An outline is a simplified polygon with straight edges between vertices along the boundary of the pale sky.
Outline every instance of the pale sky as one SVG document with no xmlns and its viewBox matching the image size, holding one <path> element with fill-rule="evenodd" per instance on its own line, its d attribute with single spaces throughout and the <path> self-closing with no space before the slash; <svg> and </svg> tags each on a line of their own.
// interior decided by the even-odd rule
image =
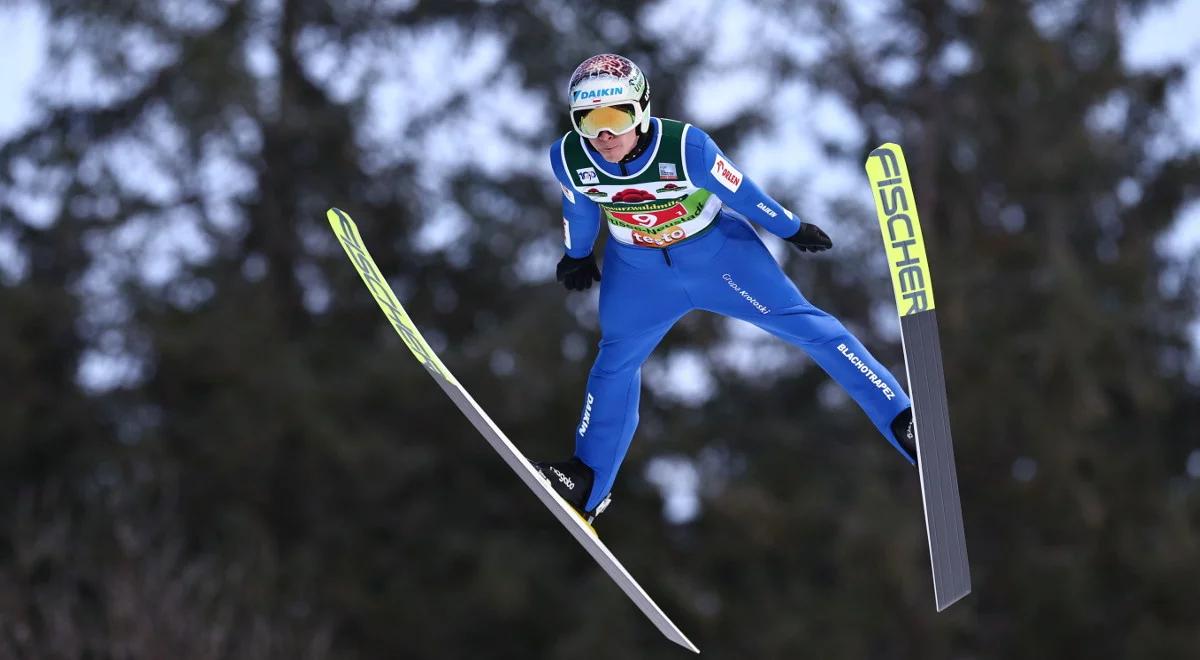
<svg viewBox="0 0 1200 660">
<path fill-rule="evenodd" d="M 812 115 L 804 131 L 795 127 L 751 136 L 737 148 L 736 158 L 769 190 L 795 189 L 788 184 L 803 176 L 814 199 L 795 199 L 792 203 L 808 208 L 861 187 L 861 172 L 854 164 L 819 164 L 821 141 L 847 142 L 856 139 L 862 131 L 838 99 L 798 84 L 772 94 L 777 105 L 794 107 L 802 101 Z M 719 124 L 738 110 L 737 98 L 757 98 L 765 82 L 745 65 L 749 24 L 761 25 L 755 17 L 729 3 L 701 2 L 691 6 L 703 16 L 713 42 L 722 45 L 708 54 L 711 73 L 691 85 L 692 90 L 716 86 L 748 92 L 721 95 L 729 104 L 714 103 L 712 95 L 705 95 L 703 102 L 689 93 L 689 117 L 703 125 Z M 0 29 L 7 35 L 4 67 L 0 68 L 0 141 L 35 119 L 33 97 L 46 50 L 45 11 L 29 2 L 0 6 Z M 1173 61 L 1200 62 L 1200 2 L 1181 0 L 1143 14 L 1129 33 L 1124 56 L 1132 67 L 1155 67 Z M 1200 64 L 1192 64 L 1184 85 L 1172 93 L 1169 106 L 1177 117 L 1191 119 L 1180 123 L 1190 145 L 1200 145 L 1200 79 Z M 502 42 L 476 39 L 464 50 L 461 45 L 435 35 L 419 44 L 397 44 L 407 50 L 428 55 L 429 62 L 447 59 L 446 48 L 455 48 L 460 61 L 493 60 L 501 55 Z M 395 97 L 400 84 L 383 83 L 372 90 L 377 117 L 367 132 L 375 147 L 405 121 Z M 1180 216 L 1173 231 L 1160 242 L 1165 252 L 1179 257 L 1200 250 L 1200 202 L 1193 202 Z M 650 23 L 668 34 L 683 15 L 696 16 L 696 12 L 675 12 L 677 0 L 666 0 L 650 7 L 647 13 Z M 444 243 L 467 221 L 448 211 L 437 211 L 446 218 L 429 226 L 441 228 L 426 238 L 433 245 Z M 345 53 L 313 52 L 311 69 L 331 68 L 335 62 L 356 62 Z M 537 110 L 527 116 L 540 119 L 549 111 L 541 100 L 518 94 L 511 101 Z M 870 21 L 872 3 L 855 2 L 855 14 Z M 347 81 L 363 75 L 361 70 L 340 71 L 329 79 Z M 465 83 L 485 67 L 456 67 Z M 0 236 L 0 262 L 9 262 L 15 256 Z M 428 167 L 452 171 L 457 162 L 434 162 Z M 444 68 L 428 67 L 431 81 L 444 73 Z M 754 39 L 776 41 L 770 33 L 754 33 Z M 802 60 L 820 57 L 819 51 L 800 53 Z M 477 163 L 487 171 L 497 170 L 499 163 Z M 537 130 L 536 126 L 512 127 L 524 134 Z M 1052 28 L 1053 15 L 1039 20 Z M 445 85 L 419 85 L 424 89 L 442 89 Z M 522 158 L 541 159 L 539 154 L 522 154 Z M 780 43 L 795 43 L 787 34 Z"/>
<path fill-rule="evenodd" d="M 856 165 L 822 162 L 821 141 L 847 142 L 856 139 L 862 130 L 837 98 L 798 84 L 772 93 L 775 104 L 794 108 L 800 102 L 811 111 L 803 131 L 794 126 L 748 137 L 734 155 L 767 190 L 793 191 L 793 182 L 803 177 L 808 193 L 793 193 L 801 199 L 784 200 L 803 207 L 821 209 L 825 201 L 861 188 L 861 172 Z M 695 12 L 676 12 L 677 0 L 664 0 L 647 9 L 648 22 L 668 34 L 684 16 L 706 15 L 703 28 L 720 47 L 706 54 L 711 72 L 702 80 L 692 81 L 691 91 L 718 86 L 747 92 L 721 95 L 729 104 L 714 103 L 712 95 L 688 93 L 689 118 L 705 125 L 718 124 L 738 110 L 737 98 L 757 98 L 765 81 L 746 65 L 749 25 L 763 25 L 760 20 L 730 3 L 705 1 L 689 5 Z M 28 2 L 0 6 L 0 28 L 6 36 L 4 66 L 0 68 L 0 141 L 34 119 L 34 96 L 47 45 L 44 10 Z M 1124 56 L 1132 67 L 1155 67 L 1171 61 L 1200 62 L 1200 1 L 1180 0 L 1142 15 L 1129 33 Z M 446 60 L 446 48 L 456 49 L 459 61 L 493 60 L 501 54 L 502 42 L 479 38 L 466 45 L 434 34 L 418 44 L 396 44 L 409 52 L 427 54 L 430 62 Z M 373 107 L 380 109 L 366 132 L 373 147 L 379 147 L 405 121 L 395 97 L 400 87 L 411 87 L 411 79 L 389 84 L 385 81 L 372 89 Z M 1188 143 L 1200 146 L 1200 79 L 1200 64 L 1192 64 L 1184 85 L 1173 92 L 1169 104 L 1175 116 L 1190 119 L 1181 123 Z M 1164 251 L 1178 257 L 1194 253 L 1200 246 L 1200 201 L 1192 203 L 1179 217 L 1174 230 L 1160 242 Z M 361 64 L 355 71 L 354 62 L 363 60 L 340 53 L 313 51 L 310 66 L 318 75 L 338 62 L 351 62 L 350 69 L 339 70 L 330 80 L 353 81 L 364 73 Z M 446 243 L 468 221 L 449 210 L 437 210 L 443 221 L 428 224 L 436 229 L 425 238 L 433 245 Z M 526 116 L 543 119 L 549 110 L 540 99 L 514 92 L 513 102 L 535 110 Z M 755 43 L 796 43 L 790 36 L 754 32 Z M 0 272 L 16 256 L 0 235 Z M 852 6 L 862 21 L 871 21 L 873 3 L 856 2 Z M 487 67 L 457 66 L 463 83 Z M 435 80 L 445 69 L 429 66 L 429 76 L 421 76 L 419 63 L 408 74 Z M 820 57 L 820 52 L 799 48 L 801 61 Z M 457 162 L 434 162 L 429 168 L 452 171 Z M 514 126 L 522 135 L 537 130 L 537 126 Z M 541 153 L 521 154 L 521 160 L 533 159 L 540 163 Z M 499 163 L 476 163 L 487 171 L 497 170 Z M 446 85 L 420 84 L 423 89 L 443 89 Z M 1053 15 L 1040 19 L 1052 30 Z"/>
</svg>

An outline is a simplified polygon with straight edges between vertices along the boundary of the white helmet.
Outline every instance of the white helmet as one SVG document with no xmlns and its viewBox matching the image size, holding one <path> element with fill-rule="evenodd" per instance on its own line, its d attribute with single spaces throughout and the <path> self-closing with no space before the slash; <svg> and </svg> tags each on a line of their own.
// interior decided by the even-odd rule
<svg viewBox="0 0 1200 660">
<path fill-rule="evenodd" d="M 648 82 L 640 69 L 630 59 L 614 54 L 600 54 L 588 58 L 577 67 L 570 79 L 569 91 L 572 125 L 580 135 L 590 138 L 598 137 L 601 131 L 608 130 L 617 136 L 637 128 L 641 134 L 648 131 L 650 122 L 650 92 Z"/>
</svg>

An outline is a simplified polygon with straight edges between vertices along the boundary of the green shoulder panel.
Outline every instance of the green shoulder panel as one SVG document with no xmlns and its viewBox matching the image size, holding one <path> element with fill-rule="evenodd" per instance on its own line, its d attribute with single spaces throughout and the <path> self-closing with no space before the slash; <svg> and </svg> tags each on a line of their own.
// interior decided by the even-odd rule
<svg viewBox="0 0 1200 660">
<path fill-rule="evenodd" d="M 655 181 L 664 179 L 660 175 L 660 163 L 669 165 L 668 171 L 672 171 L 677 178 L 672 180 L 683 180 L 684 166 L 683 168 L 684 149 L 683 136 L 686 125 L 682 122 L 666 119 L 660 119 L 660 124 L 663 136 L 659 150 L 647 172 L 653 176 L 648 179 Z"/>
<path fill-rule="evenodd" d="M 669 139 L 675 144 L 677 148 L 681 148 L 683 132 L 686 125 L 685 123 L 671 119 L 659 118 L 660 125 L 665 141 Z"/>
</svg>

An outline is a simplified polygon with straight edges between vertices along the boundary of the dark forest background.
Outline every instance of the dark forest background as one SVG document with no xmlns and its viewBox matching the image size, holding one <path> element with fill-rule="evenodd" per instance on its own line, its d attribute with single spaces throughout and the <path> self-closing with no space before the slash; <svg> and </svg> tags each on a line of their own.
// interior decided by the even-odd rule
<svg viewBox="0 0 1200 660">
<path fill-rule="evenodd" d="M 538 459 L 566 455 L 597 336 L 593 295 L 568 295 L 552 278 L 562 228 L 545 148 L 568 128 L 563 89 L 572 67 L 594 52 L 623 52 L 648 71 L 657 114 L 698 122 L 688 111 L 737 93 L 703 76 L 750 69 L 765 91 L 799 86 L 846 109 L 858 128 L 806 155 L 776 153 L 810 172 L 858 172 L 862 187 L 831 195 L 808 178 L 744 169 L 786 204 L 827 229 L 838 247 L 820 256 L 778 254 L 807 297 L 845 320 L 889 365 L 900 365 L 887 279 L 862 161 L 883 140 L 906 146 L 934 275 L 975 593 L 946 612 L 935 614 L 917 476 L 806 358 L 765 338 L 699 313 L 682 321 L 650 362 L 642 425 L 599 529 L 611 548 L 709 658 L 1189 658 L 1200 650 L 1200 388 L 1189 326 L 1196 318 L 1197 259 L 1161 250 L 1180 208 L 1200 192 L 1200 154 L 1184 142 L 1166 104 L 1187 63 L 1131 71 L 1120 57 L 1124 30 L 1153 1 L 925 0 L 885 4 L 864 33 L 862 13 L 840 2 L 640 3 L 45 0 L 51 51 L 39 84 L 39 119 L 0 144 L 0 384 L 0 658 L 684 658 L 648 624 L 487 447 L 396 338 L 326 227 L 324 209 L 336 205 L 354 215 L 381 268 L 446 363 L 515 442 Z M 750 99 L 706 128 L 736 160 L 750 136 L 805 131 L 814 109 Z M 718 27 L 743 24 L 744 44 L 715 42 Z M 684 498 L 684 514 L 667 515 L 671 497 Z"/>
</svg>

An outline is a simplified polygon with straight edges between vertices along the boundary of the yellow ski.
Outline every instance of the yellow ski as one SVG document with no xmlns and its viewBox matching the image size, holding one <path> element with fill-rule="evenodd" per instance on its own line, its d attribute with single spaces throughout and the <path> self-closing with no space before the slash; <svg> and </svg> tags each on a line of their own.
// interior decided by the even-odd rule
<svg viewBox="0 0 1200 660">
<path fill-rule="evenodd" d="M 326 214 L 334 233 L 374 298 L 397 332 L 414 355 L 464 415 L 507 464 L 633 602 L 668 639 L 695 653 L 700 652 L 654 602 L 599 538 L 595 530 L 568 504 L 557 495 L 549 484 L 510 440 L 503 433 L 448 370 L 422 336 L 382 275 L 366 248 L 355 224 L 345 212 L 332 207 Z"/>
</svg>

